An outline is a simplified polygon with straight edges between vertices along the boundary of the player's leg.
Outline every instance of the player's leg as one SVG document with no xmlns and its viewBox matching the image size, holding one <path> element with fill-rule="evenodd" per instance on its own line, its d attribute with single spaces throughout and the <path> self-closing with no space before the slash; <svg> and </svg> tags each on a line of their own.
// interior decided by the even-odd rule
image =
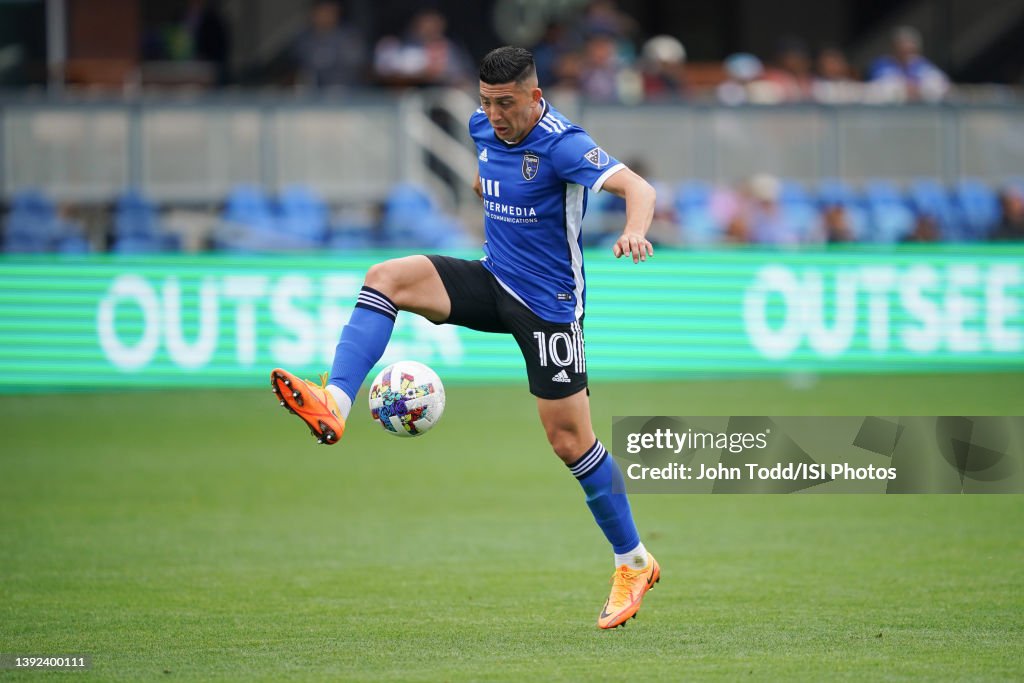
<svg viewBox="0 0 1024 683">
<path fill-rule="evenodd" d="M 450 309 L 449 298 L 437 271 L 427 256 L 417 255 L 377 263 L 368 270 L 354 309 L 342 332 L 336 350 L 327 388 L 334 397 L 342 414 L 346 419 L 360 387 L 370 370 L 382 356 L 390 339 L 398 311 L 403 310 L 415 313 L 435 322 L 446 319 Z"/>
<path fill-rule="evenodd" d="M 591 420 L 582 319 L 569 323 L 552 323 L 541 319 L 517 301 L 505 296 L 501 299 L 503 316 L 512 331 L 526 362 L 531 393 L 537 398 L 539 415 L 551 447 L 578 480 L 585 493 L 587 505 L 613 549 L 615 571 L 612 591 L 601 612 L 597 625 L 603 628 L 612 628 L 626 622 L 639 608 L 642 597 L 660 577 L 660 568 L 641 543 L 633 518 L 622 475 L 614 460 L 595 436 Z"/>
<path fill-rule="evenodd" d="M 390 339 L 398 310 L 414 312 L 436 322 L 446 319 L 451 311 L 448 295 L 435 267 L 427 256 L 411 256 L 378 263 L 369 269 L 352 314 L 342 331 L 328 380 L 323 380 L 320 386 L 301 379 L 285 370 L 278 368 L 271 372 L 272 386 L 285 407 L 302 418 L 320 443 L 333 444 L 341 437 L 356 394 L 369 371 L 382 355 Z"/>
<path fill-rule="evenodd" d="M 598 625 L 602 628 L 613 628 L 623 624 L 638 611 L 643 596 L 660 578 L 660 567 L 642 544 L 634 522 L 622 475 L 614 460 L 594 434 L 590 415 L 589 398 L 585 389 L 567 397 L 558 399 L 537 398 L 538 410 L 550 444 L 558 457 L 568 466 L 583 488 L 588 506 L 613 549 L 615 555 L 612 591 L 599 616 Z"/>
</svg>

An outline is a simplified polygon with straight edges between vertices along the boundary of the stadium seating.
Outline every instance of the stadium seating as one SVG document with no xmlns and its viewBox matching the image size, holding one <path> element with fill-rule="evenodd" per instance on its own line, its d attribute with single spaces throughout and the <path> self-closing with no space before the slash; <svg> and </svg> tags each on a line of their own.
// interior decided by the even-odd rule
<svg viewBox="0 0 1024 683">
<path fill-rule="evenodd" d="M 38 253 L 53 250 L 57 235 L 56 212 L 54 205 L 45 195 L 35 190 L 26 190 L 13 195 L 10 210 L 5 220 L 4 241 L 4 250 L 9 253 Z"/>
<path fill-rule="evenodd" d="M 278 226 L 282 233 L 307 241 L 310 247 L 324 244 L 327 238 L 329 227 L 329 211 L 326 202 L 310 189 L 299 185 L 293 185 L 284 189 L 278 198 Z"/>
<path fill-rule="evenodd" d="M 178 237 L 164 231 L 156 205 L 137 190 L 129 189 L 122 193 L 115 202 L 113 221 L 113 231 L 114 241 L 112 249 L 115 253 L 129 254 L 176 251 L 181 247 Z"/>
<path fill-rule="evenodd" d="M 979 240 L 984 240 L 990 235 L 994 226 L 998 223 L 1000 216 L 1000 208 L 998 195 L 995 189 L 976 179 L 965 179 L 958 182 L 953 193 L 964 222 L 965 236 L 970 239 Z"/>
<path fill-rule="evenodd" d="M 381 246 L 392 247 L 411 247 L 436 248 L 460 246 L 466 242 L 460 223 L 442 211 L 430 193 L 422 186 L 411 183 L 399 183 L 394 186 L 385 201 L 381 230 Z"/>
<path fill-rule="evenodd" d="M 936 180 L 928 178 L 918 178 L 910 183 L 907 190 L 911 205 L 917 216 L 929 218 L 935 222 L 939 229 L 941 237 L 947 241 L 957 241 L 965 239 L 968 235 L 964 232 L 962 216 L 944 187 Z"/>
<path fill-rule="evenodd" d="M 211 242 L 215 249 L 243 253 L 324 248 L 349 251 L 383 246 L 406 249 L 437 249 L 476 245 L 456 219 L 445 212 L 427 189 L 414 183 L 398 183 L 379 204 L 345 205 L 334 218 L 328 205 L 313 189 L 298 185 L 285 187 L 276 198 L 254 184 L 235 186 L 227 196 Z M 932 178 L 919 178 L 905 184 L 883 178 L 869 178 L 859 186 L 839 178 L 826 178 L 808 186 L 792 179 L 781 179 L 778 198 L 782 214 L 802 243 L 817 243 L 821 238 L 822 213 L 827 207 L 842 206 L 855 241 L 888 245 L 910 239 L 920 220 L 934 221 L 944 241 L 978 241 L 988 239 L 1000 217 L 999 190 L 1016 182 L 1024 193 L 1024 178 L 1012 179 L 998 185 L 968 177 L 948 186 Z M 3 249 L 9 253 L 86 253 L 92 249 L 80 226 L 61 217 L 53 201 L 38 190 L 22 190 L 11 196 L 9 211 L 4 218 Z M 659 183 L 659 204 L 675 214 L 679 243 L 694 246 L 721 243 L 725 229 L 723 220 L 738 199 L 731 186 L 717 186 L 703 180 L 687 180 L 674 186 Z M 180 250 L 181 239 L 164 228 L 157 205 L 138 190 L 128 188 L 115 198 L 111 215 L 112 252 L 130 254 Z M 622 200 L 606 192 L 590 196 L 584 234 L 585 246 L 601 246 L 621 228 Z"/>
<path fill-rule="evenodd" d="M 242 253 L 260 252 L 300 248 L 307 245 L 307 241 L 296 237 L 290 238 L 278 231 L 278 224 L 271 200 L 262 188 L 254 185 L 240 185 L 233 188 L 229 193 L 224 206 L 221 223 L 214 232 L 213 243 L 215 248 L 224 251 Z"/>
<path fill-rule="evenodd" d="M 827 178 L 820 181 L 817 186 L 816 201 L 819 210 L 832 206 L 840 206 L 845 213 L 851 230 L 853 239 L 857 241 L 867 241 L 871 233 L 871 227 L 869 215 L 862 196 L 850 183 L 836 178 Z"/>
<path fill-rule="evenodd" d="M 869 242 L 888 244 L 899 242 L 913 233 L 917 219 L 898 186 L 894 183 L 884 179 L 871 179 L 864 184 L 864 194 L 870 221 Z"/>
<path fill-rule="evenodd" d="M 816 204 L 804 185 L 796 181 L 783 179 L 779 195 L 779 204 L 783 220 L 790 224 L 798 238 L 802 242 L 813 242 L 817 240 L 816 232 L 819 222 L 819 213 Z"/>
<path fill-rule="evenodd" d="M 675 206 L 680 228 L 680 238 L 684 244 L 697 245 L 713 244 L 721 239 L 723 228 L 713 215 L 711 202 L 713 190 L 711 185 L 702 181 L 685 181 L 676 188 Z"/>
<path fill-rule="evenodd" d="M 11 197 L 11 207 L 4 221 L 4 236 L 3 241 L 4 251 L 8 253 L 42 253 L 53 252 L 69 254 L 84 253 L 91 251 L 91 246 L 83 234 L 79 225 L 60 216 L 54 203 L 50 198 L 40 191 L 30 189 L 17 192 Z"/>
</svg>

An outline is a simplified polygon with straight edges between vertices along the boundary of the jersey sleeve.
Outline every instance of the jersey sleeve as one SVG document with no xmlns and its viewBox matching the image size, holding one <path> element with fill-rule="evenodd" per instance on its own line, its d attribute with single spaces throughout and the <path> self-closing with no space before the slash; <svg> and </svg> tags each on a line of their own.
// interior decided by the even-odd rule
<svg viewBox="0 0 1024 683">
<path fill-rule="evenodd" d="M 557 175 L 564 181 L 585 186 L 596 192 L 601 190 L 604 182 L 612 175 L 626 166 L 611 156 L 596 144 L 586 132 L 578 129 L 565 132 L 551 148 L 551 157 Z"/>
</svg>

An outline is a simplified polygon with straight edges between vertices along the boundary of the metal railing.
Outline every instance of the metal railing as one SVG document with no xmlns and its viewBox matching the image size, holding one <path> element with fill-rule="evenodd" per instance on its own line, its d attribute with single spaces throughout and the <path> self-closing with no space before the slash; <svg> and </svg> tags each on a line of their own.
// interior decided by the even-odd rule
<svg viewBox="0 0 1024 683">
<path fill-rule="evenodd" d="M 383 197 L 396 181 L 416 181 L 431 185 L 452 209 L 473 203 L 472 193 L 465 191 L 475 174 L 475 157 L 464 124 L 476 103 L 463 92 L 443 92 L 339 99 L 250 98 L 144 99 L 132 102 L 0 98 L 0 197 L 7 199 L 20 189 L 37 188 L 62 201 L 105 202 L 132 186 L 158 202 L 188 204 L 220 201 L 234 184 L 252 183 L 275 191 L 292 184 L 307 185 L 333 203 Z M 1024 106 L 926 105 L 882 106 L 762 106 L 728 107 L 705 105 L 600 106 L 553 98 L 553 103 L 585 127 L 599 143 L 623 161 L 643 159 L 652 177 L 670 181 L 691 179 L 730 183 L 759 171 L 805 181 L 836 176 L 857 183 L 873 176 L 900 181 L 927 176 L 949 182 L 966 176 L 993 182 L 1024 174 Z M 458 125 L 438 124 L 437 111 Z"/>
</svg>

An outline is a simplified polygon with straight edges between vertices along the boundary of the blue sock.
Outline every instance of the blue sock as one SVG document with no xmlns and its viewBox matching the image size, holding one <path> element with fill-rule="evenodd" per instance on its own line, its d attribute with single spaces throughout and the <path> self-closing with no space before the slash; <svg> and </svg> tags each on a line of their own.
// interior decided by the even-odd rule
<svg viewBox="0 0 1024 683">
<path fill-rule="evenodd" d="M 634 549 L 640 542 L 638 533 L 633 520 L 629 503 L 625 491 L 625 483 L 618 467 L 614 460 L 598 440 L 585 454 L 569 467 L 574 476 L 578 479 L 586 495 L 586 501 L 596 521 L 613 547 L 614 553 L 625 553 Z"/>
<path fill-rule="evenodd" d="M 329 383 L 339 387 L 353 402 L 360 387 L 370 370 L 381 357 L 390 339 L 398 310 L 394 303 L 385 295 L 365 285 L 361 290 L 351 317 L 343 329 L 336 350 Z"/>
</svg>

